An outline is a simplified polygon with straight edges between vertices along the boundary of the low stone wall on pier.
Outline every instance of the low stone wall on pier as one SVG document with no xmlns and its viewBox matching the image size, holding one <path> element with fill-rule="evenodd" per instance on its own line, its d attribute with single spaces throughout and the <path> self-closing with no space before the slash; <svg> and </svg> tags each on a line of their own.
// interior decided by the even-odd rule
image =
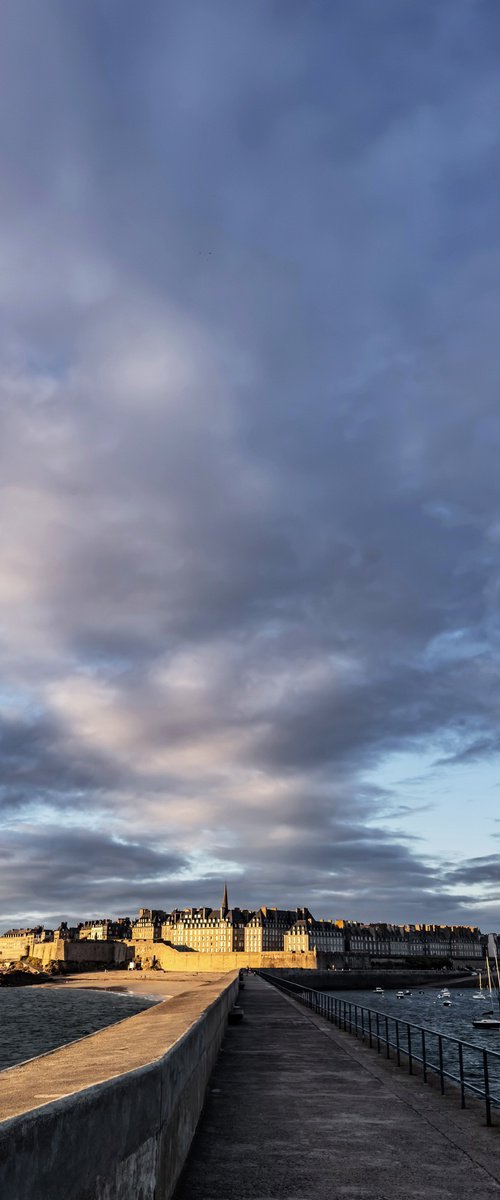
<svg viewBox="0 0 500 1200">
<path fill-rule="evenodd" d="M 195 992 L 186 992 L 63 1049 L 0 1073 L 0 1118 L 7 1113 L 7 1119 L 0 1120 L 0 1195 L 7 1200 L 169 1200 L 183 1167 L 202 1108 L 208 1081 L 221 1044 L 229 1012 L 238 994 L 238 975 L 234 974 L 208 982 Z M 126 1063 L 141 1061 L 133 1070 L 126 1070 Z M 40 1097 L 55 1095 L 59 1098 L 48 1102 Z M 36 1096 L 41 1107 L 32 1108 Z"/>
</svg>

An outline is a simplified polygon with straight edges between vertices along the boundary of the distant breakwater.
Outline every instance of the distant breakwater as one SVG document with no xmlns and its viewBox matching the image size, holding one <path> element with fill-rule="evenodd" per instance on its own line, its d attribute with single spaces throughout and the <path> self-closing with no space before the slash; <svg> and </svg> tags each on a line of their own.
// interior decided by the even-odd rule
<svg viewBox="0 0 500 1200">
<path fill-rule="evenodd" d="M 262 972 L 267 977 L 277 976 L 308 987 L 338 992 L 371 989 L 378 987 L 391 989 L 433 986 L 444 984 L 450 987 L 460 984 L 461 988 L 475 987 L 477 983 L 477 975 L 465 975 L 458 972 L 445 972 L 441 970 L 390 970 L 372 969 L 360 971 L 283 970 L 278 969 Z"/>
</svg>

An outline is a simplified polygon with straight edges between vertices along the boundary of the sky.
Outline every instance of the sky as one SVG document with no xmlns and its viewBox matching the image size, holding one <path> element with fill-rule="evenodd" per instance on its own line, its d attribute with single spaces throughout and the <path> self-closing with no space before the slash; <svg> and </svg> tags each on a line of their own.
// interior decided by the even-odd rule
<svg viewBox="0 0 500 1200">
<path fill-rule="evenodd" d="M 308 905 L 317 916 L 403 922 L 450 922 L 500 929 L 500 468 L 499 343 L 500 8 L 493 0 L 231 0 L 3 0 L 0 57 L 0 923 L 9 925 L 220 902 L 225 878 L 232 905 Z"/>
</svg>

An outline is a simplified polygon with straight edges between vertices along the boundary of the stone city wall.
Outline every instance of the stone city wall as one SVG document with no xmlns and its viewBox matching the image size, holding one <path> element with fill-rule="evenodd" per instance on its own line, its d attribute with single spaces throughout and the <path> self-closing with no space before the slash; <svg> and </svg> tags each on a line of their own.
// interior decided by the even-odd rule
<svg viewBox="0 0 500 1200">
<path fill-rule="evenodd" d="M 0 962 L 17 961 L 28 957 L 37 959 L 42 966 L 47 966 L 52 962 L 66 962 L 68 966 L 89 965 L 119 965 L 128 961 L 133 955 L 126 942 L 116 941 L 68 941 L 61 939 L 45 942 L 41 942 L 29 937 L 12 938 L 0 937 Z"/>
<path fill-rule="evenodd" d="M 0 962 L 15 961 L 28 956 L 31 952 L 30 948 L 33 944 L 33 939 L 25 936 L 19 937 L 0 937 Z"/>
<path fill-rule="evenodd" d="M 287 968 L 314 969 L 319 965 L 316 952 L 312 951 L 296 954 L 282 951 L 266 952 L 247 952 L 243 951 L 222 953 L 208 953 L 193 951 L 180 951 L 164 942 L 144 940 L 127 943 L 133 947 L 136 959 L 143 965 L 151 965 L 155 960 L 164 971 L 225 972 L 246 968 L 254 969 Z"/>
<path fill-rule="evenodd" d="M 200 988 L 193 998 L 179 996 L 117 1025 L 118 1059 L 109 1059 L 107 1079 L 71 1093 L 75 1085 L 71 1064 L 63 1070 L 58 1064 L 69 1054 L 78 1062 L 90 1041 L 113 1035 L 105 1031 L 43 1058 L 46 1091 L 64 1088 L 59 1098 L 34 1109 L 31 1088 L 26 1086 L 26 1110 L 0 1121 L 0 1195 L 7 1200 L 73 1200 L 170 1200 L 187 1156 L 204 1101 L 207 1085 L 223 1038 L 228 1014 L 238 995 L 238 976 L 234 974 Z M 159 1041 L 153 1060 L 120 1075 L 118 1063 L 127 1049 L 127 1037 L 137 1046 L 137 1021 L 147 1022 L 151 1036 Z M 166 1044 L 156 1032 L 166 1012 L 172 1007 L 187 1014 L 175 1030 L 173 1044 Z M 17 1073 L 30 1073 L 31 1063 L 0 1074 L 0 1113 L 2 1109 L 1 1085 L 4 1079 L 7 1113 Z"/>
<path fill-rule="evenodd" d="M 131 960 L 132 954 L 125 942 L 119 941 L 87 941 L 69 942 L 64 942 L 64 961 L 70 966 L 84 964 L 101 964 L 119 965 Z"/>
</svg>

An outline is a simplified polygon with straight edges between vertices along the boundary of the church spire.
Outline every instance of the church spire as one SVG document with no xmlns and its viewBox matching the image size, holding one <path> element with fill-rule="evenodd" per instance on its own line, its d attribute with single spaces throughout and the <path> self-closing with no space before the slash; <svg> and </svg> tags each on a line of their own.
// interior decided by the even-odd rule
<svg viewBox="0 0 500 1200">
<path fill-rule="evenodd" d="M 222 916 L 226 916 L 229 908 L 228 900 L 227 883 L 225 882 L 224 886 L 223 901 L 222 899 L 221 914 Z"/>
</svg>

